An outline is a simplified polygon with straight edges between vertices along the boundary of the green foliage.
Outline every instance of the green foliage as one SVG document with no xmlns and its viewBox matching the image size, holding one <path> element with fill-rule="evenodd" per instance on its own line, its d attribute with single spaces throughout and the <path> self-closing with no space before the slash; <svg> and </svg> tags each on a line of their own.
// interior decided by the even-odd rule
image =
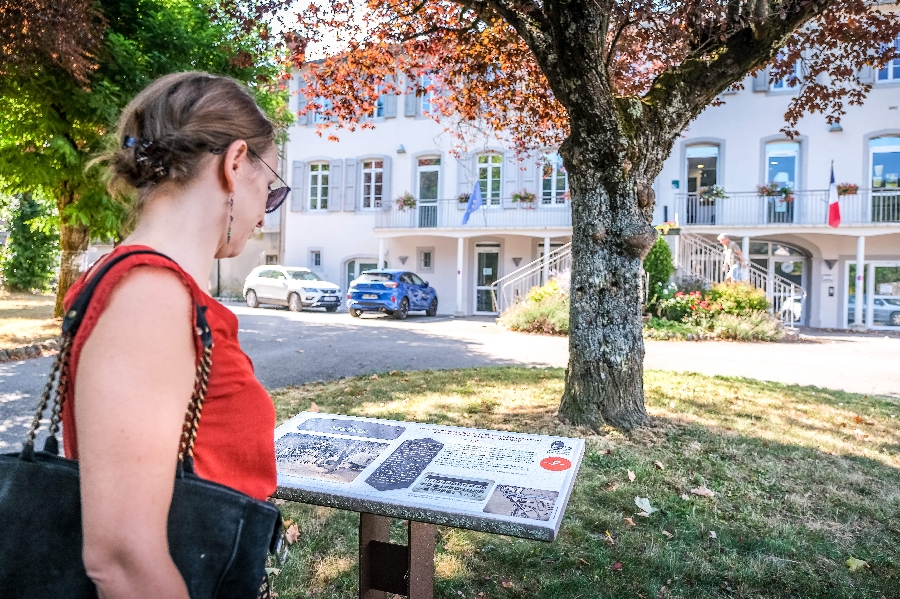
<svg viewBox="0 0 900 599">
<path fill-rule="evenodd" d="M 287 93 L 277 78 L 282 70 L 277 56 L 267 49 L 263 25 L 248 33 L 242 30 L 240 24 L 220 13 L 213 0 L 101 0 L 97 3 L 107 22 L 102 52 L 97 56 L 98 65 L 86 87 L 54 64 L 39 65 L 26 77 L 19 77 L 13 72 L 0 77 L 0 191 L 7 193 L 39 192 L 54 199 L 65 223 L 89 225 L 93 238 L 117 238 L 128 210 L 107 195 L 102 169 L 85 170 L 90 159 L 114 143 L 113 136 L 117 117 L 126 103 L 153 80 L 165 74 L 188 70 L 203 70 L 233 77 L 248 84 L 263 109 L 283 126 L 292 120 L 286 105 Z"/>
<path fill-rule="evenodd" d="M 707 299 L 720 304 L 723 312 L 727 314 L 743 315 L 767 310 L 770 306 L 763 290 L 754 287 L 748 283 L 734 282 L 723 282 L 711 288 L 707 294 Z"/>
<path fill-rule="evenodd" d="M 530 302 L 539 303 L 553 296 L 561 293 L 559 282 L 555 279 L 551 279 L 548 283 L 542 286 L 532 288 L 527 294 L 526 299 Z"/>
<path fill-rule="evenodd" d="M 649 276 L 649 295 L 652 302 L 665 289 L 674 270 L 672 254 L 668 244 L 662 236 L 659 236 L 644 260 L 643 267 Z"/>
<path fill-rule="evenodd" d="M 713 333 L 717 338 L 722 339 L 740 341 L 777 341 L 783 338 L 784 334 L 783 326 L 778 318 L 764 311 L 758 311 L 739 315 L 731 314 L 722 314 L 716 317 L 712 327 Z"/>
<path fill-rule="evenodd" d="M 508 329 L 517 331 L 561 335 L 567 335 L 569 331 L 569 319 L 570 305 L 568 295 L 556 294 L 546 297 L 538 302 L 528 301 L 517 304 L 502 314 L 499 320 L 500 324 Z"/>
<path fill-rule="evenodd" d="M 16 200 L 12 201 L 4 211 L 9 235 L 6 246 L 0 255 L 0 269 L 5 287 L 11 291 L 45 291 L 54 273 L 58 258 L 58 232 L 55 221 L 52 217 L 52 207 L 46 202 L 38 201 L 29 194 L 25 194 Z"/>
<path fill-rule="evenodd" d="M 692 340 L 695 338 L 700 338 L 704 335 L 704 331 L 698 326 L 693 324 L 657 318 L 652 318 L 643 326 L 644 337 L 659 340 Z"/>
</svg>

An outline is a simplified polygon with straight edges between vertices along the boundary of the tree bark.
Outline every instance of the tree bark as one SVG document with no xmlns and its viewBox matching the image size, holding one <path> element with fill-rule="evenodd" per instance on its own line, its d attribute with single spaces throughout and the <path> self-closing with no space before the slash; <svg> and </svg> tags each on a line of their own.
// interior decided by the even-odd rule
<svg viewBox="0 0 900 599">
<path fill-rule="evenodd" d="M 571 296 L 569 346 L 570 354 L 565 387 L 558 414 L 561 421 L 598 430 L 606 424 L 628 430 L 647 424 L 649 419 L 644 406 L 643 383 L 643 346 L 641 313 L 643 289 L 642 262 L 656 238 L 656 231 L 649 225 L 653 203 L 652 180 L 658 169 L 648 166 L 656 160 L 647 160 L 633 149 L 623 154 L 609 151 L 622 138 L 604 140 L 600 130 L 581 135 L 574 130 L 561 149 L 570 180 L 573 227 Z"/>
<path fill-rule="evenodd" d="M 63 301 L 68 290 L 81 274 L 85 267 L 85 260 L 90 238 L 90 227 L 79 223 L 67 223 L 64 217 L 64 208 L 75 200 L 69 195 L 57 202 L 60 216 L 60 268 L 54 313 L 55 317 L 62 317 L 64 313 Z"/>
</svg>

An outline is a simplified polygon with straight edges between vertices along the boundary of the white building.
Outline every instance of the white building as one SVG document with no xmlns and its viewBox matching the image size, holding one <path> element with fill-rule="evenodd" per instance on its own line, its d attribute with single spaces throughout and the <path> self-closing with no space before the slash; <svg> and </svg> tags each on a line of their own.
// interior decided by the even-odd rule
<svg viewBox="0 0 900 599">
<path fill-rule="evenodd" d="M 656 183 L 656 222 L 679 220 L 682 230 L 712 239 L 724 232 L 743 245 L 753 263 L 770 274 L 778 274 L 807 290 L 802 320 L 809 326 L 843 328 L 855 322 L 852 310 L 856 259 L 861 254 L 866 269 L 863 319 L 869 327 L 900 327 L 900 59 L 887 69 L 867 74 L 875 83 L 864 107 L 849 107 L 840 127 L 829 127 L 821 115 L 806 116 L 799 124 L 800 136 L 792 141 L 779 133 L 793 90 L 780 83 L 768 84 L 766 76 L 746 80 L 744 90 L 723 94 L 724 105 L 708 108 L 678 140 Z M 315 132 L 316 115 L 310 114 L 291 129 L 285 155 L 287 178 L 294 191 L 282 212 L 281 263 L 308 267 L 345 289 L 360 271 L 380 265 L 411 270 L 432 283 L 440 296 L 440 313 L 463 315 L 494 313 L 490 284 L 572 239 L 566 175 L 557 156 L 549 149 L 538 166 L 535 158 L 519 162 L 512 151 L 491 138 L 458 159 L 450 153 L 457 139 L 428 115 L 428 97 L 385 96 L 373 118 L 374 130 L 334 131 L 341 141 L 333 142 Z M 829 172 L 833 160 L 836 181 L 854 183 L 859 191 L 841 197 L 842 225 L 833 229 L 826 224 Z M 465 204 L 457 198 L 472 191 L 476 180 L 481 182 L 485 205 L 464 224 Z M 791 189 L 793 200 L 760 196 L 756 186 L 774 182 Z M 710 198 L 701 193 L 717 185 L 728 197 Z M 522 191 L 535 194 L 535 203 L 513 201 Z M 396 199 L 409 193 L 414 206 L 399 208 Z M 293 108 L 300 109 L 296 95 L 292 97 Z"/>
</svg>

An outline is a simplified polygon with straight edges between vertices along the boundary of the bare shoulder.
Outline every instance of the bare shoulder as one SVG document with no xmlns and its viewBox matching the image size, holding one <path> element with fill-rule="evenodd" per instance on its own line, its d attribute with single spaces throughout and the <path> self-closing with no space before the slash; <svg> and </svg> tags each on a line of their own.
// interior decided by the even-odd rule
<svg viewBox="0 0 900 599">
<path fill-rule="evenodd" d="M 155 316 L 164 318 L 183 314 L 191 309 L 192 300 L 189 288 L 186 283 L 178 273 L 169 268 L 152 266 L 139 266 L 130 270 L 120 281 L 111 295 L 108 308 L 114 310 L 120 306 L 130 308 L 131 316 L 135 318 L 145 318 Z"/>
</svg>

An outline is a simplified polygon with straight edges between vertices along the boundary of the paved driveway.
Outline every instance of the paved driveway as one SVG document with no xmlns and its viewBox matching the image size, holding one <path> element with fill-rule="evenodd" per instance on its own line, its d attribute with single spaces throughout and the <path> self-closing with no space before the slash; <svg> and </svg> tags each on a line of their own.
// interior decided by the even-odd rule
<svg viewBox="0 0 900 599">
<path fill-rule="evenodd" d="M 430 318 L 413 315 L 403 323 L 378 316 L 352 319 L 346 313 L 292 312 L 279 309 L 255 309 L 233 306 L 240 321 L 240 340 L 254 362 L 258 378 L 269 388 L 389 370 L 441 369 L 491 365 L 553 366 L 564 367 L 567 362 L 567 339 L 514 333 L 500 329 L 489 319 Z M 900 338 L 831 335 L 817 337 L 811 343 L 748 344 L 716 342 L 647 342 L 646 368 L 730 375 L 900 397 Z M 18 444 L 29 422 L 50 366 L 50 357 L 0 365 L 0 449 Z"/>
</svg>

